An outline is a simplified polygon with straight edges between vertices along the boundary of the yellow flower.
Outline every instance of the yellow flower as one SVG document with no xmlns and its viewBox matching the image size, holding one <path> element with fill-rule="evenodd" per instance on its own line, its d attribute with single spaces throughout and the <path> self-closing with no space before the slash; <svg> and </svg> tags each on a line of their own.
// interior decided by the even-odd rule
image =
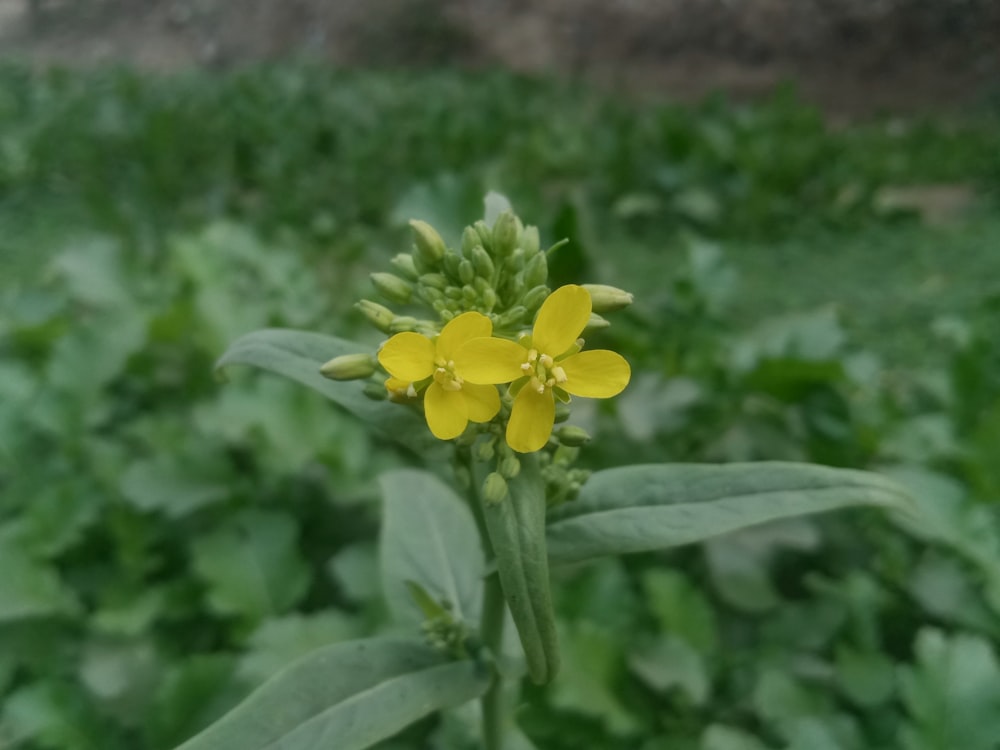
<svg viewBox="0 0 1000 750">
<path fill-rule="evenodd" d="M 448 323 L 434 340 L 413 332 L 400 333 L 390 338 L 383 346 L 378 355 L 379 362 L 391 376 L 385 383 L 391 395 L 415 397 L 414 384 L 433 378 L 426 389 L 424 400 L 425 414 L 429 428 L 435 437 L 444 440 L 455 438 L 463 433 L 469 421 L 488 422 L 496 415 L 500 407 L 499 393 L 493 385 L 467 383 L 455 373 L 453 357 L 460 346 L 472 339 L 492 335 L 492 323 L 486 316 L 475 312 L 468 312 L 456 317 Z"/>
<path fill-rule="evenodd" d="M 630 367 L 622 356 L 607 350 L 579 351 L 575 343 L 589 320 L 592 304 L 590 294 L 582 286 L 568 285 L 556 290 L 546 299 L 538 313 L 529 343 L 522 344 L 499 338 L 473 338 L 461 347 L 455 356 L 455 372 L 468 383 L 497 384 L 515 381 L 511 391 L 517 391 L 506 433 L 507 442 L 514 451 L 527 453 L 541 449 L 549 439 L 554 424 L 555 394 L 607 399 L 620 393 L 630 381 Z"/>
</svg>

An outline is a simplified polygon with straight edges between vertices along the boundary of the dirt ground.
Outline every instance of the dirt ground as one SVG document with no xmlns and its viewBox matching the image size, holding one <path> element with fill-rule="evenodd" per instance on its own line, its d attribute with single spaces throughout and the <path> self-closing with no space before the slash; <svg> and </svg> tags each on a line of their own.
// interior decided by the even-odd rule
<svg viewBox="0 0 1000 750">
<path fill-rule="evenodd" d="M 0 58 L 80 66 L 118 61 L 160 71 L 199 65 L 223 69 L 255 61 L 316 56 L 341 65 L 422 66 L 453 64 L 473 67 L 504 66 L 523 72 L 552 71 L 646 94 L 690 100 L 720 89 L 740 98 L 759 95 L 786 81 L 794 82 L 801 96 L 839 114 L 936 110 L 1000 96 L 1000 0 L 539 0 L 184 0 L 0 0 Z"/>
</svg>

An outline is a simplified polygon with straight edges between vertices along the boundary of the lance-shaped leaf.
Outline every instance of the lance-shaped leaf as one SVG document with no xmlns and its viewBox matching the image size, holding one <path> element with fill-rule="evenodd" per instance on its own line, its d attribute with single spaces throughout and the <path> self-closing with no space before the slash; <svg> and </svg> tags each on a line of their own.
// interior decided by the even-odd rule
<svg viewBox="0 0 1000 750">
<path fill-rule="evenodd" d="M 520 457 L 521 470 L 518 476 L 508 481 L 509 497 L 497 503 L 483 503 L 483 515 L 494 552 L 502 589 L 524 650 L 530 676 L 534 682 L 541 684 L 554 679 L 559 667 L 559 651 L 550 589 L 545 524 L 546 501 L 543 481 L 535 456 L 530 454 Z"/>
<path fill-rule="evenodd" d="M 548 537 L 550 558 L 553 563 L 569 563 L 602 556 L 661 549 L 696 542 L 767 521 L 857 505 L 866 505 L 901 509 L 910 505 L 906 491 L 890 479 L 868 472 L 785 462 L 764 462 L 721 465 L 697 464 L 663 464 L 630 466 L 597 472 L 586 482 L 577 499 L 554 510 L 549 516 Z"/>
<path fill-rule="evenodd" d="M 287 377 L 317 391 L 366 423 L 382 436 L 400 443 L 415 451 L 439 449 L 441 444 L 433 439 L 420 417 L 410 409 L 387 401 L 374 401 L 363 394 L 363 381 L 333 381 L 320 375 L 320 367 L 334 357 L 366 351 L 370 347 L 329 335 L 288 329 L 263 329 L 245 335 L 234 341 L 216 363 L 217 371 L 235 364 L 249 365 Z"/>
<path fill-rule="evenodd" d="M 368 639 L 337 644 L 314 651 L 277 674 L 216 723 L 181 746 L 177 750 L 314 750 L 321 747 L 342 750 L 360 750 L 392 735 L 423 716 L 479 697 L 490 684 L 489 668 L 472 660 L 447 661 L 437 652 L 419 642 L 390 639 Z"/>
<path fill-rule="evenodd" d="M 477 527 L 471 511 L 451 488 L 429 472 L 405 469 L 385 473 L 379 479 L 385 501 L 380 549 L 383 589 L 390 609 L 399 621 L 418 623 L 424 619 L 407 588 L 407 580 L 416 583 L 439 603 L 446 603 L 457 618 L 469 622 L 477 622 L 481 608 L 484 568 L 484 557 Z"/>
</svg>

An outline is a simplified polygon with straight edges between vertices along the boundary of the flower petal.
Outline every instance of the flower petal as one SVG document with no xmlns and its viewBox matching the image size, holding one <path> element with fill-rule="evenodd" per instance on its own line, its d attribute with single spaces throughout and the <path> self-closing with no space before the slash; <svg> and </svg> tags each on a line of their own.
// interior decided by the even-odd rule
<svg viewBox="0 0 1000 750">
<path fill-rule="evenodd" d="M 551 391 L 540 394 L 529 385 L 522 388 L 515 399 L 506 433 L 506 439 L 509 446 L 517 452 L 528 453 L 539 450 L 545 446 L 551 434 L 554 423 L 555 404 Z"/>
<path fill-rule="evenodd" d="M 429 338 L 413 332 L 404 332 L 392 336 L 382 347 L 378 354 L 378 361 L 392 376 L 408 382 L 417 382 L 432 375 L 434 370 L 434 344 Z"/>
<path fill-rule="evenodd" d="M 479 312 L 466 312 L 456 317 L 446 324 L 436 340 L 436 349 L 437 355 L 447 361 L 454 359 L 455 353 L 463 343 L 474 338 L 492 336 L 492 323 L 489 318 Z"/>
<path fill-rule="evenodd" d="M 534 348 L 553 357 L 563 354 L 578 338 L 589 320 L 592 308 L 591 296 L 586 289 L 577 285 L 567 285 L 559 288 L 546 298 L 536 318 L 532 335 Z"/>
<path fill-rule="evenodd" d="M 453 391 L 445 390 L 439 383 L 434 382 L 427 388 L 424 403 L 426 420 L 431 431 L 436 438 L 443 440 L 449 440 L 459 436 L 464 432 L 468 422 L 468 411 L 466 400 L 461 391 Z"/>
<path fill-rule="evenodd" d="M 499 393 L 494 385 L 481 385 L 469 383 L 465 383 L 462 388 L 468 410 L 469 420 L 479 423 L 488 422 L 498 413 L 501 405 Z"/>
<path fill-rule="evenodd" d="M 567 358 L 559 363 L 567 377 L 566 381 L 560 384 L 561 388 L 573 395 L 592 398 L 608 398 L 616 395 L 624 389 L 630 380 L 630 366 L 622 356 L 614 352 L 606 350 L 593 350 L 578 353 Z"/>
<path fill-rule="evenodd" d="M 412 384 L 408 381 L 393 377 L 390 377 L 386 379 L 384 384 L 387 391 L 390 395 L 402 398 L 408 397 L 409 388 Z"/>
<path fill-rule="evenodd" d="M 476 384 L 499 384 L 509 382 L 523 375 L 521 365 L 527 361 L 527 350 L 519 344 L 505 339 L 484 337 L 472 339 L 463 344 L 454 355 L 455 373 L 468 382 Z"/>
</svg>

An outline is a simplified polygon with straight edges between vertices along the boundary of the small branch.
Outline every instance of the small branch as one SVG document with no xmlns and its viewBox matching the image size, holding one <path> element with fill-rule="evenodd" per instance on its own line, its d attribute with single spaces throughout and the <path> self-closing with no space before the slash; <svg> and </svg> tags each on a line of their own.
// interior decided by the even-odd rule
<svg viewBox="0 0 1000 750">
<path fill-rule="evenodd" d="M 480 632 L 482 641 L 490 650 L 498 662 L 501 657 L 503 631 L 506 609 L 504 598 L 498 575 L 494 572 L 487 577 L 484 598 Z M 504 682 L 499 670 L 495 667 L 494 679 L 490 687 L 481 700 L 484 750 L 502 750 L 507 726 L 506 708 L 504 698 Z"/>
</svg>

